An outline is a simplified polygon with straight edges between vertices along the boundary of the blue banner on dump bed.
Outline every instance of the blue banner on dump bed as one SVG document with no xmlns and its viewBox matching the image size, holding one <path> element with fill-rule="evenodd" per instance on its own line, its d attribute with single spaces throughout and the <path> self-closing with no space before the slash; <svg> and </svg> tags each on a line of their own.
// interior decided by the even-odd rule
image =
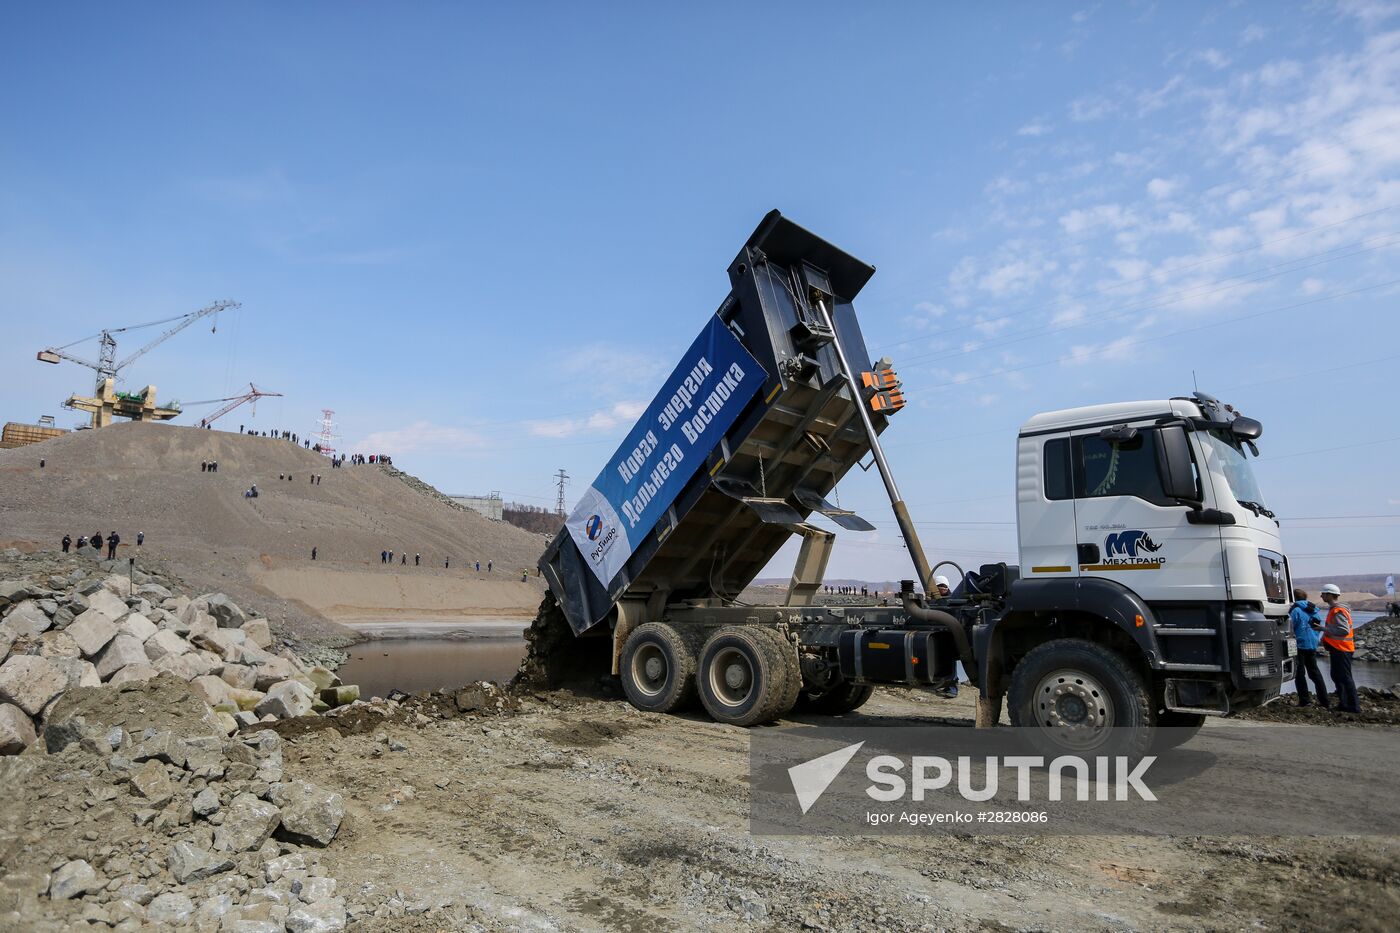
<svg viewBox="0 0 1400 933">
<path fill-rule="evenodd" d="M 664 513 L 761 386 L 766 376 L 756 361 L 717 316 L 711 318 L 615 454 L 577 504 L 566 524 L 572 538 L 598 580 L 606 587 Z"/>
</svg>

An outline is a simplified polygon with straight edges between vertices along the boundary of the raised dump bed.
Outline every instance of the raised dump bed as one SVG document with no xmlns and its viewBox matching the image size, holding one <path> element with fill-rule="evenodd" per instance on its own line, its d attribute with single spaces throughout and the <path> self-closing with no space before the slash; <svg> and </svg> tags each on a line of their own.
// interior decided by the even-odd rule
<svg viewBox="0 0 1400 933">
<path fill-rule="evenodd" d="M 852 303 L 875 269 L 772 211 L 762 221 L 729 266 L 730 291 L 544 553 L 539 565 L 575 634 L 608 631 L 602 624 L 622 601 L 644 601 L 656 617 L 663 606 L 698 600 L 733 600 L 794 533 L 806 537 L 788 601 L 803 605 L 819 587 L 833 535 L 806 522 L 812 512 L 822 512 L 843 528 L 871 530 L 869 523 L 832 505 L 826 498 L 843 475 L 871 452 L 857 405 L 867 405 L 876 431 L 883 430 L 888 415 L 904 404 L 891 370 L 871 365 Z M 833 328 L 853 370 L 864 370 L 862 398 L 854 398 L 833 343 Z"/>
</svg>

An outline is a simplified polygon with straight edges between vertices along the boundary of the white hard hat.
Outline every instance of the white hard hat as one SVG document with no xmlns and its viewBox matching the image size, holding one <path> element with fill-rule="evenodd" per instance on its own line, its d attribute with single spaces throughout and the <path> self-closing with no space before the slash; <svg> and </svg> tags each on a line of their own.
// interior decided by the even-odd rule
<svg viewBox="0 0 1400 933">
<path fill-rule="evenodd" d="M 945 586 L 951 588 L 950 582 L 946 576 L 939 575 L 934 577 L 934 586 Z"/>
<path fill-rule="evenodd" d="M 1340 596 L 1341 594 L 1341 590 L 1337 585 L 1329 583 L 1321 587 L 1321 593 Z"/>
</svg>

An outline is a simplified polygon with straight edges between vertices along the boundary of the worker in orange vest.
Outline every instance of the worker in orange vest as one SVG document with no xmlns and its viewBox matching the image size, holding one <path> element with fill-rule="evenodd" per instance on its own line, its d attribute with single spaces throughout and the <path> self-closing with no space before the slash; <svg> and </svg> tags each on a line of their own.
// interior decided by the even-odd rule
<svg viewBox="0 0 1400 933">
<path fill-rule="evenodd" d="M 1328 608 L 1323 630 L 1322 643 L 1327 649 L 1330 657 L 1330 672 L 1337 698 L 1339 711 L 1357 714 L 1361 712 L 1352 670 L 1354 650 L 1353 623 L 1349 609 L 1340 602 L 1341 589 L 1334 584 L 1326 584 L 1321 589 L 1321 595 Z"/>
</svg>

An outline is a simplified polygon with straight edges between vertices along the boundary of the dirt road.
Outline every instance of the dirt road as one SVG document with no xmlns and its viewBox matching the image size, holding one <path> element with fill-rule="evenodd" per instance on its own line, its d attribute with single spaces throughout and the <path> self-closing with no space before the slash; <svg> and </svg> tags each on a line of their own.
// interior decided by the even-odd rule
<svg viewBox="0 0 1400 933">
<path fill-rule="evenodd" d="M 1396 840 L 1080 837 L 887 836 L 832 840 L 748 835 L 747 732 L 704 720 L 642 714 L 624 703 L 555 692 L 525 696 L 517 710 L 497 715 L 422 716 L 359 736 L 326 731 L 289 737 L 286 754 L 309 779 L 344 793 L 348 813 L 342 836 L 323 857 L 368 929 L 615 930 L 783 930 L 1315 928 L 1386 929 L 1400 907 L 1400 846 Z M 970 702 L 931 705 L 896 693 L 877 696 L 861 713 L 870 717 L 971 718 Z"/>
</svg>

